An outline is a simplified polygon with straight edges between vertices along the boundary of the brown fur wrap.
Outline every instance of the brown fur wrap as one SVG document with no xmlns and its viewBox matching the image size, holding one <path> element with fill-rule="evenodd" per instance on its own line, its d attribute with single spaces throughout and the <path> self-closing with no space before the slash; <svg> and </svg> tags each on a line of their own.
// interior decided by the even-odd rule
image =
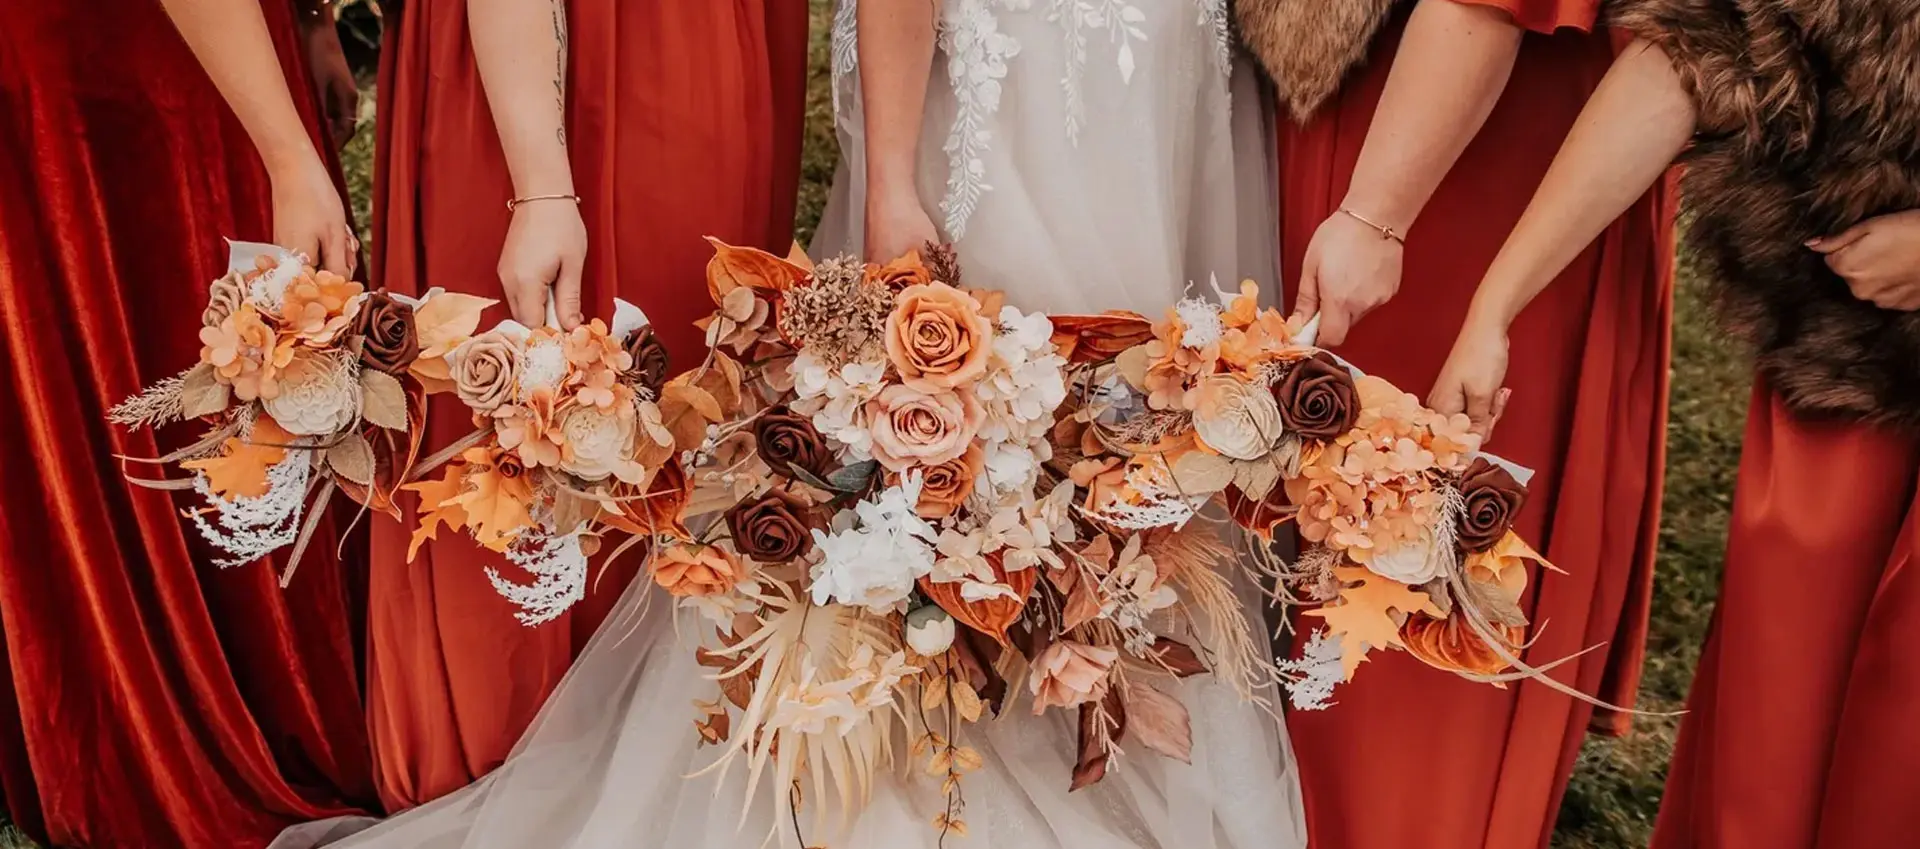
<svg viewBox="0 0 1920 849">
<path fill-rule="evenodd" d="M 1920 429 L 1920 314 L 1887 311 L 1853 297 L 1845 284 L 1805 243 L 1881 214 L 1920 208 L 1920 0 L 1618 0 L 1609 11 L 1609 21 L 1661 46 L 1671 57 L 1699 107 L 1699 127 L 1682 182 L 1687 245 L 1714 288 L 1728 329 L 1756 347 L 1758 368 L 1797 414 Z"/>
<path fill-rule="evenodd" d="M 1400 0 L 1235 0 L 1235 13 L 1241 39 L 1266 68 L 1279 97 L 1295 120 L 1304 122 L 1337 91 L 1350 72 L 1364 63 L 1374 38 L 1391 18 Z"/>
</svg>

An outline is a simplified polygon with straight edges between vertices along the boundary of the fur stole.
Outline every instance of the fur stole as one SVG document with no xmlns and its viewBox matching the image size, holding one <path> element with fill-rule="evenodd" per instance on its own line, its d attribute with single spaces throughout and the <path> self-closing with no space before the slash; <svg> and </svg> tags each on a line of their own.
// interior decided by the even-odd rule
<svg viewBox="0 0 1920 849">
<path fill-rule="evenodd" d="M 1755 346 L 1760 371 L 1795 412 L 1809 417 L 1871 422 L 1920 432 L 1920 313 L 1890 312 L 1858 299 L 1805 243 L 1881 214 L 1920 208 L 1920 0 L 1618 0 L 1608 19 L 1667 50 L 1699 107 L 1699 130 L 1682 179 L 1686 246 L 1714 288 L 1728 330 Z"/>
<path fill-rule="evenodd" d="M 1304 122 L 1337 91 L 1350 72 L 1364 63 L 1374 38 L 1387 23 L 1401 0 L 1235 0 L 1235 12 L 1241 39 L 1268 71 L 1279 97 L 1295 120 Z"/>
</svg>

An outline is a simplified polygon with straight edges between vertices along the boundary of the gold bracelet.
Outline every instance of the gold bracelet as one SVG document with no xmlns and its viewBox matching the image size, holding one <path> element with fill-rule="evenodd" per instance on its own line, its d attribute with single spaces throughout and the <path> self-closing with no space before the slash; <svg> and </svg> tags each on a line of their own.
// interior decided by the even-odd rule
<svg viewBox="0 0 1920 849">
<path fill-rule="evenodd" d="M 577 205 L 582 202 L 580 196 L 573 194 L 545 194 L 510 199 L 506 204 L 507 210 L 511 213 L 520 205 L 537 201 L 554 200 L 568 200 L 573 202 Z"/>
<path fill-rule="evenodd" d="M 1388 239 L 1404 245 L 1405 241 L 1402 235 L 1389 226 L 1380 224 L 1345 207 L 1341 207 L 1338 211 L 1379 232 L 1383 239 Z"/>
</svg>

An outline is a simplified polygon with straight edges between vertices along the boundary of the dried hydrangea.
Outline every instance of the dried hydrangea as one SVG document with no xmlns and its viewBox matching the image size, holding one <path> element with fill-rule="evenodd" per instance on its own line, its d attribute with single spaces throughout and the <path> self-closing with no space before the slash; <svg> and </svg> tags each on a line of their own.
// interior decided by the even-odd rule
<svg viewBox="0 0 1920 849">
<path fill-rule="evenodd" d="M 868 280 L 863 265 L 847 258 L 820 262 L 808 284 L 786 291 L 777 321 L 782 336 L 834 368 L 850 362 L 876 361 L 884 357 L 884 330 L 893 306 L 893 295 L 882 285 Z"/>
</svg>

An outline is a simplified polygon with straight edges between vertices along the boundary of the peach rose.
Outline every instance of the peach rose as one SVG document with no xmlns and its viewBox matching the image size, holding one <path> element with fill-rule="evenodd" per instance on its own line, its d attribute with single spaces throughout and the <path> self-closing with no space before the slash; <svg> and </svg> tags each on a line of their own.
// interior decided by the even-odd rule
<svg viewBox="0 0 1920 849">
<path fill-rule="evenodd" d="M 741 571 L 738 565 L 726 551 L 716 546 L 696 545 L 679 545 L 664 549 L 653 559 L 650 568 L 654 581 L 671 595 L 678 597 L 710 596 L 730 592 L 738 581 Z"/>
<path fill-rule="evenodd" d="M 924 468 L 923 488 L 915 511 L 922 517 L 929 520 L 939 520 L 949 516 L 961 507 L 974 489 L 975 482 L 984 470 L 984 453 L 978 444 L 969 443 L 961 457 Z M 889 474 L 888 485 L 898 485 L 900 474 Z"/>
<path fill-rule="evenodd" d="M 953 389 L 977 378 L 985 372 L 991 347 L 992 324 L 980 312 L 980 304 L 975 298 L 942 282 L 907 287 L 898 297 L 886 327 L 885 342 L 889 358 L 904 380 L 931 388 Z"/>
<path fill-rule="evenodd" d="M 1030 688 L 1034 696 L 1034 712 L 1037 716 L 1050 707 L 1068 708 L 1103 699 L 1108 689 L 1110 671 L 1119 658 L 1116 649 L 1096 647 L 1063 640 L 1048 646 L 1033 663 L 1030 679 Z"/>
<path fill-rule="evenodd" d="M 894 384 L 866 404 L 865 410 L 871 423 L 873 456 L 889 471 L 900 472 L 916 465 L 934 466 L 963 457 L 984 420 L 984 409 L 970 392 L 942 391 L 927 393 L 911 386 Z"/>
</svg>

